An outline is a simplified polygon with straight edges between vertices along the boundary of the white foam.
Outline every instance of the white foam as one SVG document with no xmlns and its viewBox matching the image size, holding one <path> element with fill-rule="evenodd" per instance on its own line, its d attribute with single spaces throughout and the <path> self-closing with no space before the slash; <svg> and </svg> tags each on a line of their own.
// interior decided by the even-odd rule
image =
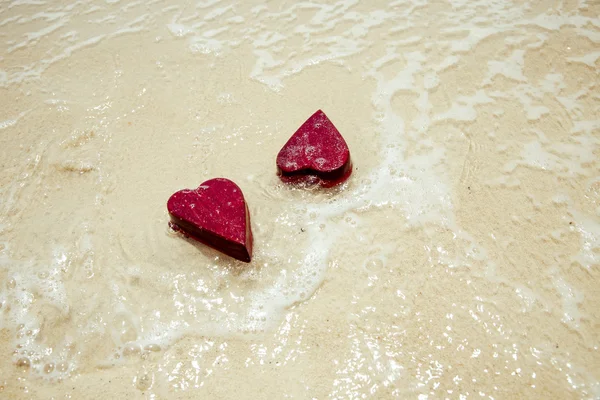
<svg viewBox="0 0 600 400">
<path fill-rule="evenodd" d="M 584 299 L 583 293 L 567 283 L 563 277 L 558 272 L 556 268 L 553 272 L 553 278 L 552 280 L 555 288 L 561 297 L 563 308 L 563 322 L 577 329 L 580 327 L 582 314 L 579 310 L 578 306 Z"/>
<path fill-rule="evenodd" d="M 0 328 L 9 328 L 15 333 L 14 346 L 19 351 L 13 354 L 13 359 L 15 363 L 25 360 L 32 371 L 41 376 L 52 379 L 68 375 L 75 366 L 75 360 L 71 360 L 66 356 L 68 352 L 67 347 L 69 338 L 64 338 L 55 348 L 48 348 L 44 342 L 37 339 L 42 327 L 42 321 L 38 320 L 37 315 L 31 312 L 35 302 L 43 304 L 54 310 L 60 315 L 69 315 L 69 302 L 63 283 L 63 278 L 60 266 L 63 261 L 63 255 L 57 254 L 49 265 L 42 265 L 31 262 L 18 262 L 0 254 L 0 265 L 9 267 L 9 282 L 0 287 L 0 302 L 3 306 L 4 315 L 0 322 Z M 43 368 L 48 362 L 63 366 L 49 374 Z"/>
<path fill-rule="evenodd" d="M 581 237 L 581 246 L 579 254 L 574 260 L 581 264 L 585 268 L 590 269 L 600 265 L 600 221 L 595 217 L 591 215 L 587 215 L 571 208 L 570 212 L 576 221 L 575 228 Z"/>
<path fill-rule="evenodd" d="M 484 85 L 491 83 L 493 78 L 497 75 L 502 75 L 510 79 L 521 82 L 525 82 L 527 80 L 523 74 L 524 59 L 525 50 L 519 49 L 514 51 L 509 58 L 502 61 L 495 60 L 487 62 L 489 70 L 488 75 L 483 82 Z"/>
<path fill-rule="evenodd" d="M 494 100 L 486 94 L 484 90 L 479 90 L 472 96 L 462 96 L 458 97 L 457 101 L 452 104 L 450 110 L 435 116 L 435 120 L 445 120 L 468 121 L 473 121 L 477 118 L 477 113 L 474 106 L 481 104 L 488 104 L 493 102 Z"/>
<path fill-rule="evenodd" d="M 25 110 L 20 112 L 17 117 L 3 121 L 0 121 L 0 130 L 8 128 L 13 126 L 17 124 L 19 120 L 28 114 L 31 110 L 29 109 L 30 110 Z M 0 82 L 2 81 L 0 78 Z"/>
<path fill-rule="evenodd" d="M 4 129 L 15 125 L 17 122 L 17 120 L 15 119 L 7 119 L 9 120 L 1 121 L 0 124 L 0 129 Z"/>
<path fill-rule="evenodd" d="M 67 21 L 63 20 L 56 23 L 50 25 L 40 30 L 35 32 L 31 32 L 26 35 L 26 40 L 18 43 L 8 48 L 7 52 L 9 54 L 16 50 L 21 49 L 32 44 L 32 43 L 64 26 Z"/>
<path fill-rule="evenodd" d="M 594 68 L 596 67 L 596 63 L 597 61 L 600 57 L 600 51 L 595 51 L 597 52 L 591 52 L 586 54 L 586 55 L 579 57 L 568 57 L 567 60 L 571 62 L 582 63 Z"/>
</svg>

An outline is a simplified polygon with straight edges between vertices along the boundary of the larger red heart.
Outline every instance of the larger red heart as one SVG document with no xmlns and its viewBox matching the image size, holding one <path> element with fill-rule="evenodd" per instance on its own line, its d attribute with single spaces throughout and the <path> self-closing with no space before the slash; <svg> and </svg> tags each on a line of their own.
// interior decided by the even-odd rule
<svg viewBox="0 0 600 400">
<path fill-rule="evenodd" d="M 337 129 L 323 111 L 318 110 L 299 128 L 283 147 L 277 157 L 278 174 L 283 181 L 288 182 L 317 183 L 325 187 L 330 187 L 345 181 L 350 175 L 352 171 L 352 166 L 349 149 L 344 139 Z"/>
<path fill-rule="evenodd" d="M 204 182 L 196 189 L 186 189 L 176 192 L 169 198 L 167 206 L 171 219 L 171 227 L 194 239 L 241 261 L 251 262 L 253 239 L 248 208 L 241 190 L 234 182 L 224 178 L 216 178 Z"/>
</svg>

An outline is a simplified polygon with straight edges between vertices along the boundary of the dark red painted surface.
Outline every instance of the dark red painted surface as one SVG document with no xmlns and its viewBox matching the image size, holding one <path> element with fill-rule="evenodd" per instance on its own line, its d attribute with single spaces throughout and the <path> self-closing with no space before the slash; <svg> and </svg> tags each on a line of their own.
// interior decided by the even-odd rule
<svg viewBox="0 0 600 400">
<path fill-rule="evenodd" d="M 184 189 L 173 194 L 168 201 L 167 206 L 171 219 L 172 228 L 183 233 L 183 234 L 239 260 L 247 262 L 251 262 L 253 240 L 249 212 L 241 189 L 233 182 L 224 178 L 216 178 L 204 182 L 196 189 Z"/>
<path fill-rule="evenodd" d="M 349 149 L 344 139 L 336 128 L 323 111 L 318 110 L 297 130 L 280 151 L 277 157 L 278 174 L 284 182 L 318 184 L 325 187 L 330 187 L 343 182 L 349 177 L 352 171 L 352 166 Z"/>
</svg>

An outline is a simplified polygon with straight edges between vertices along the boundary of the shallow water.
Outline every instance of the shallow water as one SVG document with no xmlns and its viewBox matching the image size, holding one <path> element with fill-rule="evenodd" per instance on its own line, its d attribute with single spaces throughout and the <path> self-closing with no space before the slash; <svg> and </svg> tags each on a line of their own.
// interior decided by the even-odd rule
<svg viewBox="0 0 600 400">
<path fill-rule="evenodd" d="M 600 118 L 599 73 L 600 5 L 593 1 L 511 2 L 507 1 L 237 2 L 222 0 L 175 4 L 167 1 L 48 2 L 35 0 L 6 2 L 0 10 L 0 350 L 0 397 L 15 398 L 343 398 L 541 398 L 600 398 Z M 251 264 L 240 263 L 170 232 L 165 204 L 172 192 L 219 176 L 231 178 L 242 188 L 251 211 L 256 250 Z M 275 155 L 299 125 L 321 107 L 348 141 L 355 169 L 349 182 L 332 190 L 300 190 L 281 184 L 275 174 Z"/>
</svg>

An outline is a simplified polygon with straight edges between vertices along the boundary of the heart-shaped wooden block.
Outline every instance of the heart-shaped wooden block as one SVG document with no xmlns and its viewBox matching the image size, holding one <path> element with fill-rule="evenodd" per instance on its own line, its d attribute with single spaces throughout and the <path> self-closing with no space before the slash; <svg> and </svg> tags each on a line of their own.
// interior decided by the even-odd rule
<svg viewBox="0 0 600 400">
<path fill-rule="evenodd" d="M 297 130 L 280 151 L 277 157 L 278 176 L 285 182 L 315 184 L 319 184 L 324 187 L 331 187 L 343 182 L 349 177 L 352 171 L 352 166 L 349 149 L 344 139 L 336 128 L 323 111 L 318 110 Z"/>
<path fill-rule="evenodd" d="M 241 190 L 234 182 L 224 178 L 216 178 L 204 182 L 196 189 L 184 189 L 173 194 L 166 203 L 171 219 L 171 227 L 185 235 L 239 260 L 246 262 L 251 262 L 253 239 L 248 208 Z"/>
</svg>

